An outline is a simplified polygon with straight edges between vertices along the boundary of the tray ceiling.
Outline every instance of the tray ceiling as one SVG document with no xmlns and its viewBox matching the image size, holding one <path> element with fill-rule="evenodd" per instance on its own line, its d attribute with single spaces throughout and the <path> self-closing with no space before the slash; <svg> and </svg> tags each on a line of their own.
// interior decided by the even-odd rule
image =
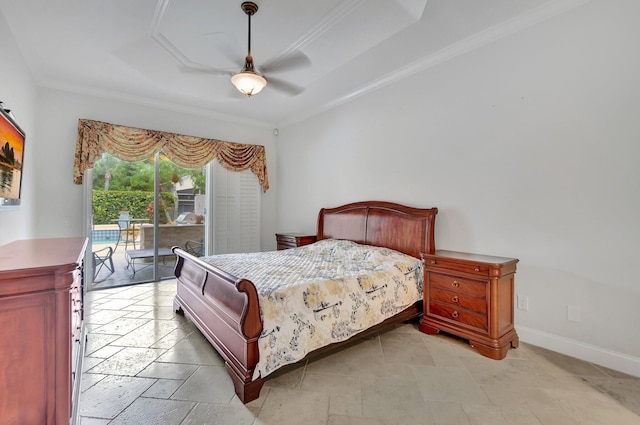
<svg viewBox="0 0 640 425">
<path fill-rule="evenodd" d="M 49 87 L 186 111 L 223 116 L 276 126 L 307 117 L 524 28 L 582 4 L 588 0 L 487 0 L 480 2 L 473 0 L 256 0 L 260 10 L 252 18 L 252 53 L 257 71 L 293 65 L 298 67 L 285 71 L 264 73 L 275 82 L 253 98 L 242 97 L 231 85 L 229 75 L 241 69 L 247 49 L 247 17 L 240 7 L 241 1 L 167 0 L 19 0 L 0 0 L 0 8 L 38 84 Z M 295 96 L 275 89 L 277 80 L 299 88 L 302 92 Z"/>
</svg>

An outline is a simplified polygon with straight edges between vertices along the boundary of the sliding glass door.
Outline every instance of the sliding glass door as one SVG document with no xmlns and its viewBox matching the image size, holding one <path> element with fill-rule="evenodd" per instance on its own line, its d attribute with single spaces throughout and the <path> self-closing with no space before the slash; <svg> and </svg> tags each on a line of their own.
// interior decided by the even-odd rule
<svg viewBox="0 0 640 425">
<path fill-rule="evenodd" d="M 161 154 L 142 161 L 132 162 L 120 160 L 105 153 L 101 160 L 95 163 L 92 173 L 92 189 L 90 195 L 90 210 L 91 265 L 93 270 L 90 279 L 92 289 L 126 285 L 172 278 L 175 259 L 170 249 L 174 246 L 179 246 L 196 254 L 203 252 L 205 240 L 205 219 L 206 180 L 204 168 L 186 169 L 178 166 Z"/>
</svg>

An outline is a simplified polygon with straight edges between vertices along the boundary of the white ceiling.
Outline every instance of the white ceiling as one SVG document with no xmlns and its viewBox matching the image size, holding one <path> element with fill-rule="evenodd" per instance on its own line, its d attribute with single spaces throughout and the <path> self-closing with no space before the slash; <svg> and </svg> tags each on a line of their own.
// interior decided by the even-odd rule
<svg viewBox="0 0 640 425">
<path fill-rule="evenodd" d="M 252 52 L 257 72 L 263 72 L 270 84 L 252 99 L 241 95 L 231 86 L 229 74 L 241 70 L 247 48 L 247 17 L 240 7 L 242 0 L 0 0 L 0 7 L 38 85 L 185 111 L 196 111 L 276 126 L 297 121 L 528 27 L 588 1 L 587 0 L 256 0 L 259 10 L 252 18 Z M 278 83 L 299 88 L 301 94 L 293 95 L 277 90 Z M 275 67 L 296 64 L 299 68 L 277 73 Z"/>
</svg>

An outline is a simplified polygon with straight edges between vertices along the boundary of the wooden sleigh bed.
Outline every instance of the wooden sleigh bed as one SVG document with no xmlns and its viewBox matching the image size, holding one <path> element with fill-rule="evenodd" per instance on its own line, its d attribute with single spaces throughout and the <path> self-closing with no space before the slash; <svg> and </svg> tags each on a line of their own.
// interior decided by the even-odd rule
<svg viewBox="0 0 640 425">
<path fill-rule="evenodd" d="M 217 267 L 207 263 L 175 246 L 173 250 L 177 257 L 175 272 L 177 280 L 177 294 L 174 300 L 174 309 L 185 314 L 198 328 L 223 358 L 237 395 L 243 403 L 258 399 L 265 377 L 254 378 L 254 370 L 260 357 L 258 341 L 263 329 L 258 293 L 254 284 L 241 276 L 234 276 Z M 347 240 L 362 244 L 389 248 L 419 259 L 425 254 L 435 253 L 434 228 L 437 208 L 421 209 L 386 202 L 368 201 L 348 204 L 335 208 L 321 209 L 318 216 L 317 240 L 332 239 Z M 390 324 L 403 322 L 422 314 L 420 301 L 365 332 L 355 335 L 347 341 L 316 350 L 311 354 L 334 348 Z"/>
</svg>

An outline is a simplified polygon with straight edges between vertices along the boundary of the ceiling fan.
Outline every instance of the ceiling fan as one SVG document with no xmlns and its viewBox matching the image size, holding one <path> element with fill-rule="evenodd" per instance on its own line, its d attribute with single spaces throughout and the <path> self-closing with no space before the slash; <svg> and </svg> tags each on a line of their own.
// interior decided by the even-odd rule
<svg viewBox="0 0 640 425">
<path fill-rule="evenodd" d="M 260 92 L 267 84 L 275 89 L 290 95 L 296 95 L 302 92 L 303 88 L 276 78 L 269 76 L 268 80 L 262 75 L 255 70 L 253 60 L 251 53 L 251 17 L 257 12 L 258 8 L 256 3 L 250 1 L 246 1 L 241 4 L 241 8 L 248 17 L 248 48 L 243 67 L 241 71 L 231 76 L 231 82 L 240 92 L 250 97 Z M 272 73 L 291 69 L 310 64 L 308 57 L 300 52 L 296 54 L 290 54 L 281 59 L 274 62 L 271 66 L 267 65 L 261 68 L 264 73 Z"/>
</svg>

